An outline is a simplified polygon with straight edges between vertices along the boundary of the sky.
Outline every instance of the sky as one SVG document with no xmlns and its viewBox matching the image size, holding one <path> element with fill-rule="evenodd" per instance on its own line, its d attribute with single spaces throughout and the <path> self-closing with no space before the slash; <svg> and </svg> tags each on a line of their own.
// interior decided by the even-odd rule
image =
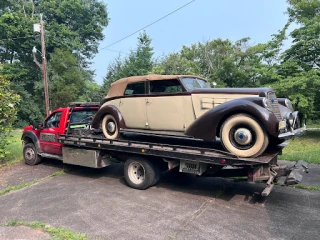
<svg viewBox="0 0 320 240">
<path fill-rule="evenodd" d="M 235 41 L 245 37 L 251 37 L 251 44 L 264 43 L 271 39 L 271 35 L 283 28 L 287 21 L 287 15 L 285 15 L 287 5 L 285 0 L 195 0 L 195 1 L 164 19 L 147 28 L 146 33 L 151 37 L 154 50 L 154 57 L 178 51 L 185 45 L 187 46 L 200 41 L 216 39 L 217 38 L 228 39 Z M 149 24 L 191 1 L 191 0 L 105 0 L 110 20 L 108 25 L 103 31 L 105 38 L 100 44 L 99 49 L 109 45 Z M 120 53 L 111 51 L 105 49 L 99 51 L 92 62 L 91 69 L 95 71 L 95 79 L 98 84 L 102 84 L 103 79 L 107 72 L 108 64 L 112 62 Z M 130 50 L 135 48 L 137 44 L 138 33 L 110 47 L 111 50 L 125 52 L 120 55 L 125 56 Z"/>
</svg>

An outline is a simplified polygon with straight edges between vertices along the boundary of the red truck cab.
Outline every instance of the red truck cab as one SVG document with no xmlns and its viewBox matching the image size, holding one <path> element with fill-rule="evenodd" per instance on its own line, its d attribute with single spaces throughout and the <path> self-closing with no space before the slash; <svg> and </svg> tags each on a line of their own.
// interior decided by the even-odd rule
<svg viewBox="0 0 320 240">
<path fill-rule="evenodd" d="M 59 135 L 66 134 L 69 122 L 73 127 L 85 128 L 90 126 L 93 118 L 99 107 L 99 103 L 74 103 L 69 107 L 59 108 L 51 112 L 51 113 L 42 123 L 37 126 L 33 126 L 31 125 L 24 128 L 22 138 L 24 147 L 23 151 L 26 164 L 33 165 L 37 164 L 41 161 L 41 157 L 46 157 L 60 159 L 62 158 L 62 149 L 63 145 L 58 141 Z"/>
</svg>

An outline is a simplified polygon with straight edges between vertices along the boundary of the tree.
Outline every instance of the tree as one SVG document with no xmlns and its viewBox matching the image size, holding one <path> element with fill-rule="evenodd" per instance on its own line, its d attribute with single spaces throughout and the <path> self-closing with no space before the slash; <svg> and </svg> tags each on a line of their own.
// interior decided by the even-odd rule
<svg viewBox="0 0 320 240">
<path fill-rule="evenodd" d="M 5 75 L 6 79 L 10 81 L 11 89 L 17 93 L 21 98 L 21 104 L 18 105 L 17 121 L 15 123 L 15 127 L 23 127 L 31 123 L 38 122 L 42 121 L 44 116 L 45 111 L 43 101 L 44 103 L 43 85 L 41 76 L 41 72 L 38 70 L 37 66 L 24 64 L 24 63 L 18 61 L 11 64 L 4 64 L 2 69 L 0 69 L 0 74 Z M 42 84 L 42 88 L 40 92 L 36 87 Z"/>
<path fill-rule="evenodd" d="M 23 0 L 7 0 L 7 4 L 4 4 L 0 10 L 1 14 L 0 19 L 0 39 L 9 39 L 0 41 L 0 61 L 3 62 L 15 60 L 26 61 L 32 61 L 31 49 L 34 45 L 40 48 L 40 43 L 39 38 L 32 38 L 33 34 L 32 23 L 38 23 L 40 13 L 44 14 L 46 44 L 48 56 L 54 52 L 55 48 L 68 49 L 77 53 L 80 58 L 86 63 L 85 59 L 90 59 L 98 50 L 99 41 L 103 40 L 103 28 L 107 26 L 108 22 L 108 15 L 106 10 L 106 6 L 101 0 L 35 0 L 31 1 Z"/>
<path fill-rule="evenodd" d="M 305 118 L 319 118 L 320 108 L 319 90 L 320 86 L 320 47 L 319 43 L 320 39 L 320 11 L 320 2 L 316 0 L 288 0 L 289 7 L 288 8 L 289 21 L 279 35 L 276 35 L 275 38 L 268 43 L 264 56 L 271 57 L 277 56 L 273 53 L 278 53 L 275 63 L 270 67 L 269 65 L 269 71 L 264 71 L 262 75 L 265 77 L 264 83 L 271 86 L 277 90 L 278 96 L 287 97 L 291 99 L 298 110 L 303 113 Z M 299 24 L 299 27 L 294 30 L 289 34 L 293 38 L 291 47 L 280 53 L 280 47 L 285 37 L 285 32 L 292 21 Z"/>
<path fill-rule="evenodd" d="M 9 153 L 6 149 L 6 147 L 9 143 L 8 137 L 9 137 L 12 127 L 12 125 L 16 119 L 17 105 L 20 99 L 18 95 L 14 93 L 15 92 L 10 89 L 10 81 L 6 80 L 4 76 L 0 76 L 0 110 L 1 108 L 0 115 L 0 159 L 2 159 L 6 157 Z M 1 69 L 1 64 L 0 67 Z"/>
<path fill-rule="evenodd" d="M 110 87 L 111 83 L 119 79 L 126 77 L 134 76 L 145 75 L 151 72 L 153 66 L 153 62 L 152 58 L 153 54 L 153 49 L 151 46 L 151 41 L 150 37 L 145 33 L 147 32 L 142 32 L 138 38 L 138 42 L 136 50 L 130 52 L 130 53 L 127 57 L 123 58 L 120 56 L 113 61 L 108 67 L 108 71 L 105 77 L 103 82 L 102 91 L 106 94 Z"/>
<path fill-rule="evenodd" d="M 250 87 L 258 85 L 258 76 L 254 68 L 261 63 L 256 53 L 256 49 L 249 44 L 249 38 L 243 38 L 233 43 L 229 40 L 217 39 L 201 43 L 193 44 L 190 46 L 183 46 L 180 52 L 171 54 L 163 58 L 154 66 L 153 71 L 162 74 L 190 74 L 199 75 L 206 78 L 211 82 L 216 82 L 218 87 L 222 87 L 226 86 L 231 87 Z"/>
<path fill-rule="evenodd" d="M 79 61 L 70 51 L 66 50 L 56 49 L 54 53 L 50 62 L 49 69 L 49 76 L 50 80 L 49 84 L 50 94 L 50 104 L 52 109 L 60 107 L 64 107 L 69 106 L 70 102 L 77 101 L 81 96 L 83 91 L 86 87 L 86 82 L 88 81 L 86 72 L 79 63 Z"/>
<path fill-rule="evenodd" d="M 8 80 L 12 83 L 12 88 L 21 95 L 23 104 L 19 105 L 18 114 L 19 119 L 18 124 L 21 126 L 36 121 L 42 121 L 44 114 L 44 97 L 43 90 L 42 75 L 40 70 L 33 61 L 31 50 L 34 45 L 41 50 L 39 34 L 33 34 L 33 24 L 39 22 L 39 17 L 40 13 L 44 14 L 46 48 L 48 63 L 49 67 L 52 58 L 57 49 L 63 49 L 72 53 L 76 60 L 77 64 L 81 65 L 81 79 L 88 81 L 83 86 L 91 85 L 92 81 L 92 72 L 88 71 L 87 68 L 90 60 L 98 50 L 99 41 L 103 39 L 103 28 L 107 26 L 109 20 L 106 7 L 102 0 L 1 0 L 0 7 L 0 61 L 4 66 L 0 73 L 6 75 Z M 57 79 L 54 84 L 49 78 L 50 84 L 53 84 L 52 94 L 56 94 L 63 93 L 67 96 L 67 91 L 72 89 L 59 89 L 66 85 L 71 88 L 72 84 L 65 78 L 64 84 L 59 84 Z M 52 107 L 56 107 L 59 102 L 55 100 L 59 96 L 51 96 L 54 101 Z M 75 98 L 82 98 L 82 93 L 85 92 L 87 97 L 91 98 L 88 94 L 87 90 L 82 90 L 80 95 Z M 51 76 L 57 76 L 56 72 Z M 38 58 L 42 57 L 38 54 Z M 64 103 L 69 100 L 69 97 Z"/>
</svg>

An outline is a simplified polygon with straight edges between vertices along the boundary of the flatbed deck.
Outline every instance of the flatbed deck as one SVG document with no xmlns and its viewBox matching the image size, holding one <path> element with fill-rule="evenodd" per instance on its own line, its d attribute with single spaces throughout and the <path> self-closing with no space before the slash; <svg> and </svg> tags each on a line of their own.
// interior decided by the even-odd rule
<svg viewBox="0 0 320 240">
<path fill-rule="evenodd" d="M 59 142 L 65 145 L 90 149 L 110 151 L 118 153 L 124 153 L 154 156 L 163 158 L 187 160 L 193 162 L 199 162 L 211 164 L 240 166 L 251 165 L 249 166 L 267 164 L 277 159 L 284 146 L 279 146 L 278 148 L 271 150 L 256 158 L 241 158 L 227 152 L 223 151 L 220 142 L 207 142 L 186 138 L 176 138 L 152 136 L 142 136 L 133 134 L 129 134 L 121 139 L 114 140 L 110 140 L 97 136 L 71 136 L 61 135 L 59 138 Z"/>
</svg>

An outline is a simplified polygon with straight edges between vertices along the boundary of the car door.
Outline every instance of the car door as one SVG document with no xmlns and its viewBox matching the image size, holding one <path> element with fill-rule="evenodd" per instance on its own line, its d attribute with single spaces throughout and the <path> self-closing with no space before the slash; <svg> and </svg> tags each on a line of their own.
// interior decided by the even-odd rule
<svg viewBox="0 0 320 240">
<path fill-rule="evenodd" d="M 139 82 L 129 83 L 126 88 L 123 96 L 118 102 L 119 109 L 124 120 L 127 128 L 136 129 L 148 129 L 148 124 L 146 112 L 145 98 L 146 94 L 146 82 Z"/>
<path fill-rule="evenodd" d="M 59 111 L 52 113 L 45 121 L 41 130 L 40 131 L 40 146 L 43 152 L 45 153 L 58 155 L 62 155 L 62 146 L 63 145 L 58 142 L 58 138 L 60 131 L 60 120 L 61 122 L 63 112 L 62 111 Z"/>
<path fill-rule="evenodd" d="M 171 79 L 169 80 L 161 80 L 149 81 L 149 93 L 146 97 L 147 115 L 148 123 L 150 130 L 169 131 L 184 131 L 189 124 L 193 121 L 194 117 L 193 109 L 192 105 L 191 94 L 185 91 L 182 85 L 178 79 Z"/>
</svg>

